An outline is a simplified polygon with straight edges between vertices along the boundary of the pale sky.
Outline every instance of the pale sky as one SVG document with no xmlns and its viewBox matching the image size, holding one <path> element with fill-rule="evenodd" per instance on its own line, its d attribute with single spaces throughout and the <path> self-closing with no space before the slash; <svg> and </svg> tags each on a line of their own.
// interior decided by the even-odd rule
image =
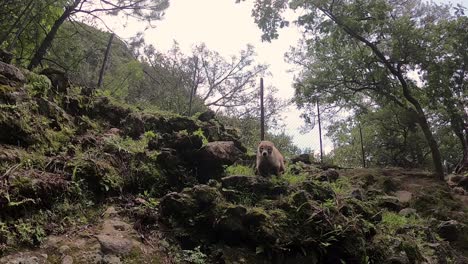
<svg viewBox="0 0 468 264">
<path fill-rule="evenodd" d="M 173 44 L 174 40 L 178 42 L 183 52 L 190 53 L 192 46 L 204 42 L 208 48 L 218 52 L 227 58 L 231 55 L 236 55 L 249 44 L 254 45 L 257 55 L 257 63 L 264 63 L 270 65 L 269 69 L 272 75 L 264 80 L 266 86 L 272 85 L 278 88 L 278 97 L 285 99 L 292 98 L 294 91 L 292 86 L 294 74 L 287 71 L 294 66 L 284 62 L 284 53 L 288 51 L 290 46 L 295 46 L 301 35 L 299 30 L 292 25 L 285 29 L 280 30 L 278 39 L 271 42 L 261 42 L 261 31 L 254 22 L 251 15 L 252 1 L 247 1 L 240 4 L 235 4 L 235 0 L 170 0 L 170 7 L 166 10 L 163 20 L 153 23 L 157 27 L 145 30 L 145 42 L 153 45 L 160 51 L 167 51 Z M 294 136 L 294 143 L 302 149 L 311 148 L 317 153 L 319 149 L 319 137 L 317 128 L 305 134 L 299 133 L 299 129 L 305 122 L 299 117 L 301 112 L 293 106 L 284 113 L 284 122 L 286 126 L 286 133 Z M 124 39 L 133 36 L 138 32 L 144 30 L 145 24 L 129 22 L 125 28 L 121 27 L 122 21 L 118 23 L 107 23 L 108 26 Z M 324 146 L 326 153 L 332 149 L 332 143 L 324 137 Z M 450 1 L 460 3 L 468 7 L 468 0 Z M 448 2 L 443 0 L 438 0 L 435 2 Z"/>
</svg>

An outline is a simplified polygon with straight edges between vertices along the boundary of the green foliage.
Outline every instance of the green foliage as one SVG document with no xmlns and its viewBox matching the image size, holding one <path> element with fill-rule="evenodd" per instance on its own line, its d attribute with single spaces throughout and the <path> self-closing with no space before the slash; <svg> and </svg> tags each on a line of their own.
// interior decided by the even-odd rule
<svg viewBox="0 0 468 264">
<path fill-rule="evenodd" d="M 205 135 L 202 129 L 200 127 L 198 130 L 193 132 L 193 135 L 199 136 L 202 140 L 204 146 L 205 145 L 208 143 L 208 140 Z"/>
<path fill-rule="evenodd" d="M 227 175 L 239 175 L 254 176 L 255 174 L 253 168 L 246 166 L 236 164 L 238 165 L 232 165 L 227 167 L 225 171 Z"/>
<path fill-rule="evenodd" d="M 192 250 L 183 250 L 182 253 L 182 260 L 188 262 L 188 263 L 199 264 L 203 264 L 207 263 L 207 255 L 200 251 L 200 246 L 199 246 Z"/>
<path fill-rule="evenodd" d="M 466 61 L 466 30 L 459 30 L 467 25 L 466 16 L 450 13 L 450 5 L 427 4 L 419 0 L 404 1 L 372 0 L 339 2 L 315 0 L 311 1 L 291 1 L 289 8 L 303 10 L 295 22 L 307 31 L 302 42 L 287 55 L 288 60 L 299 65 L 302 69 L 296 80 L 294 102 L 303 109 L 306 120 L 313 120 L 313 109 L 318 98 L 328 109 L 347 108 L 355 118 L 369 111 L 378 110 L 390 103 L 414 116 L 412 121 L 417 123 L 424 132 L 425 146 L 430 147 L 434 165 L 438 174 L 442 174 L 441 161 L 431 128 L 436 131 L 441 127 L 450 127 L 457 136 L 461 146 L 466 145 L 466 138 L 462 136 L 466 121 L 463 105 L 466 84 L 466 72 L 462 68 Z M 277 5 L 270 5 L 268 1 L 258 1 L 255 6 L 253 13 L 259 26 L 264 32 L 264 36 L 267 40 L 277 37 L 277 28 L 281 27 L 285 21 L 283 14 L 288 7 L 285 1 Z M 404 133 L 398 132 L 392 138 L 404 143 Z M 379 129 L 371 129 L 379 132 L 378 137 L 387 136 Z M 413 125 L 404 124 L 406 129 L 411 129 Z M 348 154 L 359 153 L 348 149 Z M 401 155 L 392 150 L 390 155 Z M 326 111 L 330 117 L 335 113 Z M 413 142 L 409 137 L 405 143 Z M 397 159 L 404 159 L 405 153 Z M 364 126 L 372 125 L 367 122 Z M 439 38 L 444 35 L 443 41 Z"/>
<path fill-rule="evenodd" d="M 415 215 L 411 215 L 407 217 L 400 215 L 397 213 L 386 211 L 384 211 L 382 215 L 382 220 L 380 224 L 383 228 L 387 228 L 391 233 L 395 233 L 398 229 L 404 227 L 408 225 L 416 226 L 423 225 L 424 221 L 422 219 Z"/>
<path fill-rule="evenodd" d="M 27 82 L 26 86 L 25 86 L 31 96 L 40 96 L 44 97 L 48 95 L 47 94 L 51 87 L 51 82 L 46 76 L 37 74 L 29 71 L 24 71 Z"/>
<path fill-rule="evenodd" d="M 335 182 L 331 182 L 330 185 L 334 193 L 342 196 L 347 195 L 348 195 L 351 190 L 353 187 L 353 185 L 350 178 L 345 176 L 340 176 Z"/>
<path fill-rule="evenodd" d="M 105 138 L 105 148 L 109 150 L 124 151 L 124 152 L 135 153 L 140 153 L 144 152 L 148 144 L 149 139 L 157 134 L 151 133 L 148 134 L 145 134 L 141 139 L 137 140 L 133 140 L 133 139 L 129 137 L 125 137 L 123 138 L 117 135 L 113 135 Z"/>
</svg>

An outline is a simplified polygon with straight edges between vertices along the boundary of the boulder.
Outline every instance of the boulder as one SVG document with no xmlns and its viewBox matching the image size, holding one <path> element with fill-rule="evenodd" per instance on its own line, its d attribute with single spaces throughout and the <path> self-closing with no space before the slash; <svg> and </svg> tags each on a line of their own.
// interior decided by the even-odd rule
<svg viewBox="0 0 468 264">
<path fill-rule="evenodd" d="M 214 119 L 215 115 L 215 112 L 211 110 L 208 110 L 204 112 L 199 115 L 198 120 L 205 122 L 206 122 L 210 120 Z"/>
<path fill-rule="evenodd" d="M 101 246 L 101 251 L 105 254 L 109 254 L 126 255 L 130 253 L 132 251 L 133 247 L 133 243 L 131 240 L 120 237 L 110 235 L 106 235 L 105 234 L 101 235 L 96 236 Z"/>
<path fill-rule="evenodd" d="M 291 163 L 296 164 L 294 163 L 302 162 L 306 164 L 311 164 L 310 155 L 308 154 L 299 154 L 301 155 L 296 156 L 291 159 Z"/>
<path fill-rule="evenodd" d="M 403 207 L 398 198 L 394 196 L 391 196 L 385 195 L 377 198 L 377 203 L 379 207 L 382 207 L 395 212 L 399 212 Z"/>
<path fill-rule="evenodd" d="M 10 64 L 0 61 L 0 84 L 7 85 L 15 87 L 19 86 L 25 83 L 26 82 L 26 78 L 20 69 Z"/>
<path fill-rule="evenodd" d="M 198 172 L 198 179 L 200 183 L 206 183 L 210 179 L 219 179 L 224 173 L 224 166 L 228 166 L 233 164 L 243 156 L 243 152 L 239 149 L 236 146 L 233 141 L 217 141 L 215 142 L 210 142 L 194 153 L 194 162 Z"/>
<path fill-rule="evenodd" d="M 218 141 L 214 142 L 210 142 L 201 149 L 196 154 L 201 165 L 212 166 L 232 165 L 237 160 L 242 157 L 243 153 L 235 146 L 234 142 L 230 141 Z"/>
<path fill-rule="evenodd" d="M 458 221 L 454 220 L 450 220 L 448 221 L 444 221 L 440 223 L 437 227 L 437 233 L 444 239 L 451 242 L 457 240 L 458 236 L 461 232 L 462 228 L 462 226 Z"/>
<path fill-rule="evenodd" d="M 468 177 L 466 176 L 465 176 L 458 182 L 457 186 L 462 188 L 466 191 L 464 192 L 468 192 Z"/>
<path fill-rule="evenodd" d="M 362 189 L 358 188 L 355 188 L 351 190 L 350 195 L 351 197 L 361 201 L 364 200 L 364 194 Z"/>
<path fill-rule="evenodd" d="M 287 193 L 287 186 L 284 184 L 280 184 L 276 185 L 271 181 L 265 178 L 261 177 L 252 176 L 236 175 L 229 176 L 221 178 L 222 186 L 223 188 L 238 191 L 242 193 L 246 193 L 253 194 L 257 196 L 267 196 L 272 197 Z"/>
<path fill-rule="evenodd" d="M 332 169 L 328 170 L 327 170 L 319 174 L 317 177 L 318 180 L 323 181 L 335 182 L 339 177 L 339 173 L 335 170 Z"/>
<path fill-rule="evenodd" d="M 52 87 L 54 90 L 60 93 L 66 93 L 68 88 L 70 87 L 70 84 L 69 77 L 66 72 L 57 69 L 51 68 L 46 68 L 39 73 L 46 76 L 50 79 Z"/>
<path fill-rule="evenodd" d="M 407 191 L 399 191 L 395 192 L 395 195 L 398 199 L 401 204 L 407 206 L 410 202 L 412 198 L 412 193 Z"/>
<path fill-rule="evenodd" d="M 334 193 L 330 186 L 312 181 L 311 180 L 307 180 L 307 181 L 302 182 L 298 188 L 298 189 L 302 189 L 306 191 L 310 194 L 311 194 L 314 200 L 323 201 L 328 200 L 326 199 L 331 199 L 334 197 Z"/>
<path fill-rule="evenodd" d="M 0 61 L 5 63 L 10 64 L 12 60 L 14 55 L 13 54 L 13 53 L 8 52 L 2 49 L 0 49 Z"/>
<path fill-rule="evenodd" d="M 414 215 L 417 215 L 417 210 L 413 208 L 403 208 L 405 209 L 401 209 L 398 213 L 398 214 L 406 217 Z"/>
<path fill-rule="evenodd" d="M 129 136 L 130 137 L 135 140 L 141 137 L 145 131 L 145 126 L 144 122 L 139 114 L 134 113 L 130 113 L 130 114 L 126 116 L 124 120 L 121 121 L 121 125 L 125 135 Z"/>
</svg>

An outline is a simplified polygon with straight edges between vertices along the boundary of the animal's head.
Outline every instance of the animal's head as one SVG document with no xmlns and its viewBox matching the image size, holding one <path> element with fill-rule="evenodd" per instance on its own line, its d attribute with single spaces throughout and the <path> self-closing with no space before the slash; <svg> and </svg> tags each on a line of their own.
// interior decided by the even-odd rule
<svg viewBox="0 0 468 264">
<path fill-rule="evenodd" d="M 272 142 L 268 141 L 261 141 L 258 147 L 258 154 L 262 156 L 262 157 L 266 157 L 271 155 L 273 151 L 274 144 Z"/>
</svg>

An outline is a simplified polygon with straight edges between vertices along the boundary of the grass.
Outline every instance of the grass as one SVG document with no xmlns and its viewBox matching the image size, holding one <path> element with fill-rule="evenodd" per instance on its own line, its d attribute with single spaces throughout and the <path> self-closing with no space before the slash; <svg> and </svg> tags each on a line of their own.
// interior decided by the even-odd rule
<svg viewBox="0 0 468 264">
<path fill-rule="evenodd" d="M 254 170 L 251 168 L 247 166 L 241 165 L 234 165 L 227 167 L 225 171 L 226 171 L 227 175 L 242 175 L 251 176 L 255 176 Z"/>
<path fill-rule="evenodd" d="M 385 211 L 382 215 L 382 220 L 380 224 L 382 226 L 392 232 L 394 232 L 400 228 L 410 225 L 410 226 L 417 225 L 424 225 L 424 223 L 423 219 L 419 218 L 418 216 L 412 215 L 407 217 L 400 215 L 397 213 Z"/>
</svg>

